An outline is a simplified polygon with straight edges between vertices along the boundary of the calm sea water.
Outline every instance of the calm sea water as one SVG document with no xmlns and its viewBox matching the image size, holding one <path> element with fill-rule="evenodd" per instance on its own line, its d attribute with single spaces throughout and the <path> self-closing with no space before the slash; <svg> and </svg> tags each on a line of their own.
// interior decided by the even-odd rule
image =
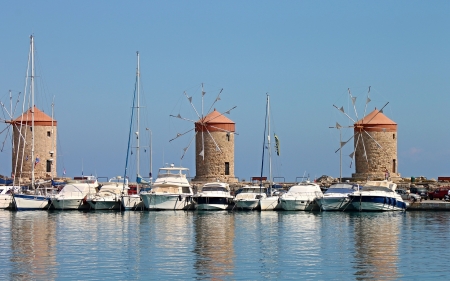
<svg viewBox="0 0 450 281">
<path fill-rule="evenodd" d="M 322 212 L 201 212 L 192 211 L 142 212 L 47 212 L 43 211 L 23 212 L 0 211 L 0 280 L 142 280 L 157 279 L 165 280 L 194 279 L 245 280 L 286 279 L 321 280 L 419 280 L 431 279 L 446 280 L 450 277 L 450 212 L 362 213 Z"/>
</svg>

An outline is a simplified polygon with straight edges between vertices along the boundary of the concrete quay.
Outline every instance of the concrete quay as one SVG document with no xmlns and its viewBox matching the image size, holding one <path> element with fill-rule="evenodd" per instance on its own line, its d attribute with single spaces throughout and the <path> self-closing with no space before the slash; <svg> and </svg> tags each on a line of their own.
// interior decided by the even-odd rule
<svg viewBox="0 0 450 281">
<path fill-rule="evenodd" d="M 421 202 L 409 202 L 409 206 L 406 211 L 450 211 L 450 202 L 448 202 L 441 200 L 424 200 Z"/>
</svg>

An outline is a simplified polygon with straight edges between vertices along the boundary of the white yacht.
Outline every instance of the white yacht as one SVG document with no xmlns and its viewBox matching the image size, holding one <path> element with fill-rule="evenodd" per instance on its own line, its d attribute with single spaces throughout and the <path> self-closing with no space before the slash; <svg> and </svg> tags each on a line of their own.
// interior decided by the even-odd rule
<svg viewBox="0 0 450 281">
<path fill-rule="evenodd" d="M 16 186 L 0 186 L 0 209 L 8 209 L 12 207 L 12 193 L 19 190 L 20 187 Z"/>
<path fill-rule="evenodd" d="M 382 181 L 367 181 L 360 190 L 356 191 L 349 195 L 351 203 L 356 210 L 363 211 L 404 211 L 409 205 L 401 199 L 401 195 L 395 192 L 397 185 L 391 181 L 384 180 Z"/>
<path fill-rule="evenodd" d="M 98 210 L 120 210 L 121 206 L 121 196 L 128 194 L 128 179 L 124 179 L 120 177 L 113 177 L 106 183 L 100 184 L 99 190 L 96 194 L 92 196 L 87 198 L 87 203 L 89 204 L 91 209 Z"/>
<path fill-rule="evenodd" d="M 234 202 L 236 208 L 246 210 L 250 210 L 259 209 L 260 207 L 260 200 L 266 198 L 267 196 L 267 188 L 258 186 L 244 186 L 241 192 L 235 196 Z"/>
<path fill-rule="evenodd" d="M 231 196 L 230 191 L 229 185 L 227 183 L 217 182 L 212 183 L 207 183 L 203 185 L 200 192 L 196 193 L 193 197 L 195 204 L 197 210 L 224 210 L 228 208 L 231 201 L 232 203 L 233 196 Z"/>
<path fill-rule="evenodd" d="M 174 210 L 189 209 L 194 207 L 192 200 L 193 192 L 188 179 L 189 168 L 176 167 L 172 164 L 168 167 L 160 168 L 156 179 L 152 186 L 152 190 L 145 192 L 141 192 L 140 195 L 145 207 L 150 210 Z"/>
<path fill-rule="evenodd" d="M 319 185 L 310 181 L 306 181 L 293 186 L 284 194 L 280 197 L 281 209 L 290 211 L 299 210 L 309 211 L 312 210 L 319 210 L 318 206 L 315 200 L 322 197 L 323 195 Z"/>
<path fill-rule="evenodd" d="M 74 179 L 68 181 L 63 187 L 59 193 L 51 197 L 51 203 L 54 208 L 58 210 L 74 210 L 89 209 L 89 205 L 86 200 L 90 195 L 94 196 L 97 192 L 97 189 L 99 185 L 97 179 L 93 176 L 84 176 L 82 177 L 74 177 Z"/>
<path fill-rule="evenodd" d="M 357 184 L 353 184 L 346 182 L 348 183 L 336 183 L 331 185 L 325 192 L 321 198 L 317 198 L 316 201 L 322 211 L 339 211 L 350 210 L 354 208 L 350 203 L 350 199 L 348 195 L 354 192 L 359 190 L 360 186 Z"/>
</svg>

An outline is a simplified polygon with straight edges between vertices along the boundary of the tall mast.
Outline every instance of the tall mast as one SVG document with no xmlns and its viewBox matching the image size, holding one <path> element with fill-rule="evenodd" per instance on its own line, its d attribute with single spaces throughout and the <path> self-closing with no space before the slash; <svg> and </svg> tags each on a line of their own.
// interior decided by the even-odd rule
<svg viewBox="0 0 450 281">
<path fill-rule="evenodd" d="M 268 132 L 267 139 L 268 137 L 269 156 L 269 196 L 273 195 L 272 194 L 272 162 L 271 151 L 272 151 L 270 138 L 271 134 L 270 127 L 270 106 L 269 95 L 267 95 L 267 100 L 268 118 Z"/>
<path fill-rule="evenodd" d="M 53 157 L 55 150 L 55 145 L 54 128 L 54 97 L 51 105 L 52 109 L 52 120 L 51 131 L 52 143 L 52 147 L 51 158 L 52 156 L 51 162 L 52 160 L 51 164 L 53 167 L 57 167 L 56 166 L 53 161 L 54 161 Z M 53 180 L 54 177 L 53 176 L 55 171 L 52 168 L 51 171 L 51 179 Z"/>
<path fill-rule="evenodd" d="M 35 104 L 34 97 L 34 78 L 35 74 L 34 61 L 34 36 L 32 35 L 30 36 L 31 52 L 31 82 L 30 86 L 31 90 L 31 113 L 32 117 L 31 124 L 32 135 L 31 148 L 31 185 L 34 190 L 35 186 L 35 162 L 34 149 L 35 151 L 34 142 L 35 135 L 34 120 L 34 108 Z"/>
<path fill-rule="evenodd" d="M 137 51 L 137 73 L 136 71 L 137 79 L 137 108 L 136 106 L 137 112 L 136 110 L 137 116 L 137 133 L 136 131 L 137 138 L 137 142 L 136 153 L 137 155 L 136 160 L 137 162 L 136 167 L 136 172 L 137 174 L 136 179 L 140 178 L 140 138 L 139 134 L 140 126 L 140 64 L 139 51 Z M 137 179 L 137 192 L 139 195 L 139 183 Z"/>
</svg>

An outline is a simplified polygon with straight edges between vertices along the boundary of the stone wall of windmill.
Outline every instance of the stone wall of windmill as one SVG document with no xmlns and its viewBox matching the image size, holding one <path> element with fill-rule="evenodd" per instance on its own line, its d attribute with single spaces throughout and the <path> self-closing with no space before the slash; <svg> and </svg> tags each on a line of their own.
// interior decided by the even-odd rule
<svg viewBox="0 0 450 281">
<path fill-rule="evenodd" d="M 35 179 L 46 179 L 57 176 L 57 153 L 56 149 L 57 129 L 57 122 L 40 110 L 35 107 L 34 114 L 34 129 L 31 125 L 31 109 L 11 122 L 13 129 L 12 169 L 16 178 L 20 178 L 24 181 L 31 179 L 32 168 L 34 164 Z M 34 130 L 34 158 L 33 160 L 31 154 L 32 146 L 32 130 Z M 39 159 L 38 163 L 35 159 Z"/>
<path fill-rule="evenodd" d="M 218 181 L 227 182 L 237 182 L 234 173 L 234 141 L 235 123 L 215 110 L 195 123 L 196 139 L 195 138 L 196 154 L 196 175 L 193 181 L 204 182 Z"/>
<path fill-rule="evenodd" d="M 375 109 L 375 110 L 354 124 L 355 128 L 355 137 L 354 141 L 355 149 L 355 173 L 351 176 L 356 179 L 384 179 L 387 171 L 390 179 L 400 178 L 400 173 L 398 172 L 397 149 L 397 124 L 384 115 L 383 113 Z"/>
</svg>

